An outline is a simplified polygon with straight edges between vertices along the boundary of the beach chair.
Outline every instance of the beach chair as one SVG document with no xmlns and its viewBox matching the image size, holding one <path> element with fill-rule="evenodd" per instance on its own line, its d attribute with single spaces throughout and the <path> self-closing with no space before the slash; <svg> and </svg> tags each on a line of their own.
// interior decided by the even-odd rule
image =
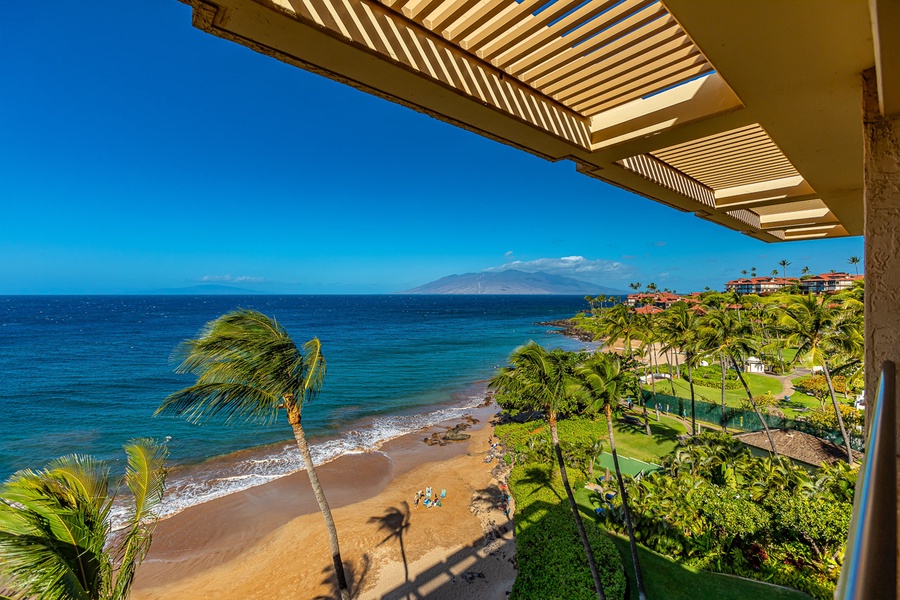
<svg viewBox="0 0 900 600">
<path fill-rule="evenodd" d="M 425 492 L 426 498 L 431 498 L 432 494 L 432 489 L 431 487 L 427 487 Z"/>
<path fill-rule="evenodd" d="M 440 494 L 440 498 L 446 498 L 446 489 L 442 489 Z"/>
</svg>

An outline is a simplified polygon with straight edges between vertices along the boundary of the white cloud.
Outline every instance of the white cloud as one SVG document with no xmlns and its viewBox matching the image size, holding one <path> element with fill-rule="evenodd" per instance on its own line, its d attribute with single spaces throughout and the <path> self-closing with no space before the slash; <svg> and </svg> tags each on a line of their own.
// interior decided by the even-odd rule
<svg viewBox="0 0 900 600">
<path fill-rule="evenodd" d="M 267 281 L 264 279 L 266 278 L 242 275 L 244 276 L 234 276 L 226 274 L 227 275 L 206 275 L 200 278 L 199 281 L 207 283 L 214 282 L 239 283 L 261 283 Z"/>
<path fill-rule="evenodd" d="M 486 268 L 484 272 L 497 272 L 509 270 L 517 270 L 525 272 L 543 272 L 568 276 L 587 280 L 611 277 L 617 278 L 628 276 L 631 267 L 622 262 L 597 259 L 593 260 L 580 256 L 567 256 L 558 258 L 541 258 L 529 261 L 516 260 L 496 267 Z"/>
<path fill-rule="evenodd" d="M 508 258 L 514 257 L 514 253 L 511 249 L 504 254 L 504 255 L 507 259 Z"/>
</svg>

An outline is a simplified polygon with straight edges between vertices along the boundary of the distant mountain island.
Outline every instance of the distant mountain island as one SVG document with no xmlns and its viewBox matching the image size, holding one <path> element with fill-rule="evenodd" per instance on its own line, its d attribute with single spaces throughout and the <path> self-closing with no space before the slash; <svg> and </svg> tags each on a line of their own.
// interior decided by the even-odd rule
<svg viewBox="0 0 900 600">
<path fill-rule="evenodd" d="M 469 273 L 460 275 L 451 275 L 403 292 L 409 294 L 484 294 L 537 295 L 542 294 L 563 295 L 624 294 L 624 291 L 569 277 L 541 272 L 528 273 L 517 270 L 507 270 L 498 272 Z"/>
<path fill-rule="evenodd" d="M 205 284 L 179 288 L 173 288 L 153 290 L 147 293 L 153 295 L 261 295 L 269 293 L 254 290 L 231 286 L 216 284 Z"/>
</svg>

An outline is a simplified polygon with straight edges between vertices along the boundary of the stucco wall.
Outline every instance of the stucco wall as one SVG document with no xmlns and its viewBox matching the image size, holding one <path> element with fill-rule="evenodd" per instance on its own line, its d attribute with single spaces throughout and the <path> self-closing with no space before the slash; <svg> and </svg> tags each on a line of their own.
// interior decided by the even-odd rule
<svg viewBox="0 0 900 600">
<path fill-rule="evenodd" d="M 866 77 L 865 166 L 865 266 L 866 368 L 866 391 L 871 399 L 876 391 L 880 366 L 884 360 L 891 360 L 900 367 L 900 116 L 884 118 L 879 114 L 873 73 Z"/>
</svg>

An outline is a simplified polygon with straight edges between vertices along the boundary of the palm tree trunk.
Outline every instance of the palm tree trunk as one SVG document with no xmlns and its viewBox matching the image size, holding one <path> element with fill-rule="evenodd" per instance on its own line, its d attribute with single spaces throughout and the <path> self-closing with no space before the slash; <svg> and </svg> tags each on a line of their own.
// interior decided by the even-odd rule
<svg viewBox="0 0 900 600">
<path fill-rule="evenodd" d="M 623 510 L 625 517 L 636 581 L 640 600 L 645 600 L 646 597 L 637 549 L 637 545 L 632 523 L 628 502 L 627 493 L 621 473 L 617 455 L 612 424 L 611 406 L 608 403 L 605 408 L 611 452 L 622 501 Z"/>
<path fill-rule="evenodd" d="M 310 452 L 301 423 L 300 408 L 295 405 L 288 408 L 288 415 L 295 438 L 306 468 L 314 494 L 324 518 L 329 536 L 334 568 L 341 600 L 351 600 L 351 591 L 346 579 L 340 552 L 336 528 L 327 500 L 316 473 Z"/>
<path fill-rule="evenodd" d="M 778 453 L 775 447 L 774 442 L 767 424 L 757 405 L 747 384 L 738 366 L 738 364 L 734 356 L 730 356 L 733 365 L 736 370 L 739 379 L 745 390 L 753 408 L 762 424 L 770 444 L 773 454 L 777 456 Z"/>
<path fill-rule="evenodd" d="M 636 399 L 642 407 L 646 435 L 651 436 L 652 434 L 649 421 L 649 417 L 644 400 L 643 388 L 640 381 L 640 377 L 637 365 L 633 358 L 630 338 L 627 339 L 628 355 L 629 361 L 633 362 L 633 368 L 636 379 L 636 390 L 637 397 Z"/>
<path fill-rule="evenodd" d="M 724 355 L 720 355 L 721 377 L 721 423 L 723 432 L 727 432 L 726 405 L 726 368 Z"/>
<path fill-rule="evenodd" d="M 669 377 L 670 385 L 673 397 L 677 396 L 674 384 L 674 379 L 677 373 L 678 377 L 680 377 L 680 373 L 678 373 L 677 352 L 673 347 L 671 351 L 675 365 L 675 372 L 672 371 L 670 362 Z"/>
<path fill-rule="evenodd" d="M 852 467 L 854 463 L 849 437 L 846 431 L 842 416 L 840 412 L 830 374 L 825 360 L 823 356 L 822 362 L 823 370 L 831 397 L 842 437 L 847 451 L 848 460 L 848 464 Z"/>
<path fill-rule="evenodd" d="M 551 436 L 562 480 L 574 517 L 581 540 L 585 550 L 595 589 L 600 600 L 605 600 L 605 594 L 590 544 L 573 494 L 568 480 L 567 473 L 562 454 L 560 449 L 559 442 L 556 416 L 550 413 L 548 420 L 551 432 Z"/>
<path fill-rule="evenodd" d="M 694 383 L 693 383 L 691 362 L 688 362 L 688 373 L 690 389 L 691 399 L 691 416 L 692 427 L 691 436 L 696 435 L 697 430 L 696 425 L 695 400 Z M 689 361 L 693 358 L 689 357 Z"/>
</svg>

